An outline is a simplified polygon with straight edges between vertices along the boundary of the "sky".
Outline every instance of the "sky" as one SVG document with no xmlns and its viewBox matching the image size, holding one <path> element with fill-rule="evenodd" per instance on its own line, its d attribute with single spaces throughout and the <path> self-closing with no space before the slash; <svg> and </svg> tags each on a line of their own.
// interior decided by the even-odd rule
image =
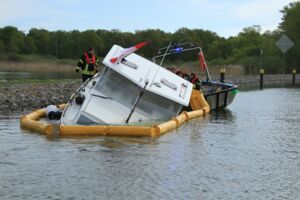
<svg viewBox="0 0 300 200">
<path fill-rule="evenodd" d="M 183 27 L 209 30 L 215 32 L 219 35 L 224 37 L 235 36 L 245 28 L 254 25 L 260 25 L 263 30 L 275 30 L 281 21 L 282 14 L 279 11 L 286 5 L 296 0 L 109 0 L 41 0 L 0 0 L 0 27 L 8 26 L 14 26 L 27 33 L 32 28 L 43 28 L 49 30 L 71 30 L 104 29 L 108 30 L 115 29 L 132 32 L 136 30 L 153 29 L 160 29 L 169 32 L 174 32 L 178 29 Z"/>
</svg>

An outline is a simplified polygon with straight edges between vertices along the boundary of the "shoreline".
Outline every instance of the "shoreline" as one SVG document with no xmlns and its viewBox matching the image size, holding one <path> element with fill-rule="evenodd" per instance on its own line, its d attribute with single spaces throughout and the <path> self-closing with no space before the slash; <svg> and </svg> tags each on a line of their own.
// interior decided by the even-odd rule
<svg viewBox="0 0 300 200">
<path fill-rule="evenodd" d="M 0 116 L 5 116 L 12 113 L 19 114 L 25 114 L 34 110 L 39 109 L 51 104 L 60 104 L 63 102 L 67 102 L 72 93 L 79 87 L 81 83 L 81 79 L 76 80 L 72 79 L 72 80 L 55 81 L 41 82 L 42 83 L 34 82 L 28 82 L 22 83 L 21 81 L 13 82 L 8 81 L 4 83 L 0 83 L 0 97 L 1 95 L 0 104 Z"/>
<path fill-rule="evenodd" d="M 81 83 L 81 79 L 66 79 L 62 80 L 31 80 L 23 81 L 21 80 L 0 82 L 0 116 L 6 116 L 13 113 L 22 115 L 30 112 L 36 109 L 39 109 L 46 106 L 50 104 L 59 104 L 67 102 L 72 93 L 79 87 Z M 233 83 L 238 85 L 240 90 L 259 89 L 259 75 L 254 76 L 225 76 L 225 82 Z M 273 87 L 292 87 L 292 74 L 281 74 L 267 75 L 267 73 L 264 77 L 264 88 Z M 296 78 L 296 85 L 298 86 L 300 83 L 300 74 Z M 220 78 L 217 76 L 212 76 L 212 80 L 217 80 Z"/>
</svg>

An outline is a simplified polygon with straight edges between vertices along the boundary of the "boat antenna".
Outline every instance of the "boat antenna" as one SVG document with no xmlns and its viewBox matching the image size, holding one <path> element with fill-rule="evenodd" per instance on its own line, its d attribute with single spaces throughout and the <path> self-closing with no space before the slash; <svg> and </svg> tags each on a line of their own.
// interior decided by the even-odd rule
<svg viewBox="0 0 300 200">
<path fill-rule="evenodd" d="M 207 64 L 206 65 L 206 67 L 205 71 L 207 79 L 207 82 L 211 82 L 211 78 L 208 68 Z M 203 55 L 203 53 L 202 48 L 198 48 L 200 49 L 200 50 L 199 54 L 201 51 Z M 205 64 L 206 62 L 204 59 Z"/>
<path fill-rule="evenodd" d="M 162 59 L 160 63 L 160 67 L 161 66 L 168 52 L 170 47 L 171 47 L 172 43 L 173 42 L 169 42 L 169 44 L 166 50 Z"/>
<path fill-rule="evenodd" d="M 148 80 L 147 80 L 144 87 L 143 88 L 140 92 L 139 96 L 137 97 L 133 106 L 130 113 L 125 122 L 126 122 L 127 125 L 137 105 L 139 101 L 143 95 L 146 88 L 149 82 Z"/>
</svg>

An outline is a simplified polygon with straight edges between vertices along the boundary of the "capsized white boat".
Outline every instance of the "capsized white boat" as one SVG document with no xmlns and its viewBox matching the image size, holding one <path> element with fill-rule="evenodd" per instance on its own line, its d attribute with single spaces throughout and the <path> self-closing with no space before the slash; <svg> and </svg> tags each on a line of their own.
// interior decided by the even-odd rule
<svg viewBox="0 0 300 200">
<path fill-rule="evenodd" d="M 184 79 L 156 64 L 134 53 L 120 59 L 119 62 L 112 62 L 111 59 L 124 54 L 125 49 L 118 45 L 114 45 L 109 52 L 103 61 L 104 68 L 101 74 L 99 73 L 81 85 L 71 97 L 66 107 L 63 112 L 61 120 L 61 125 L 66 126 L 82 125 L 86 126 L 93 125 L 143 125 L 147 124 L 151 125 L 155 122 L 169 120 L 180 113 L 183 107 L 189 106 L 193 85 L 189 81 Z"/>
</svg>

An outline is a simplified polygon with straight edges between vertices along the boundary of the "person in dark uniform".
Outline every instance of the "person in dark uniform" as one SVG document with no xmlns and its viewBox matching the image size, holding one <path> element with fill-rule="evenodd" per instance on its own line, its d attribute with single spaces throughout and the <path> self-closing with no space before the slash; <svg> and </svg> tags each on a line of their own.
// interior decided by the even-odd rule
<svg viewBox="0 0 300 200">
<path fill-rule="evenodd" d="M 82 76 L 82 81 L 84 82 L 88 79 L 92 77 L 97 73 L 98 61 L 94 53 L 94 49 L 92 47 L 87 50 L 89 51 L 84 52 L 84 55 L 82 55 L 77 64 L 76 71 L 76 72 L 81 74 Z"/>
</svg>

